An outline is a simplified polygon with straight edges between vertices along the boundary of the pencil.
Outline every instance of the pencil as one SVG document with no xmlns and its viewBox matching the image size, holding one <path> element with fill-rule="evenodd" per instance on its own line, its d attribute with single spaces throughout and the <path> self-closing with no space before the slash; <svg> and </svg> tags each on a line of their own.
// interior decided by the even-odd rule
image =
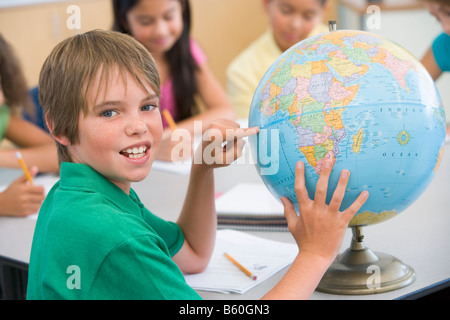
<svg viewBox="0 0 450 320">
<path fill-rule="evenodd" d="M 227 253 L 224 253 L 225 257 L 228 259 L 242 271 L 253 280 L 256 280 L 257 278 L 257 276 L 253 274 L 247 269 L 243 266 Z"/>
<path fill-rule="evenodd" d="M 177 127 L 174 120 L 173 119 L 169 111 L 165 109 L 163 109 L 162 112 L 163 115 L 171 130 L 174 131 L 178 128 Z"/>
<path fill-rule="evenodd" d="M 29 172 L 27 167 L 24 161 L 20 152 L 18 150 L 16 153 L 16 157 L 18 160 L 21 167 L 24 172 L 27 179 L 30 183 L 31 184 L 33 184 L 33 181 L 30 173 Z"/>
</svg>

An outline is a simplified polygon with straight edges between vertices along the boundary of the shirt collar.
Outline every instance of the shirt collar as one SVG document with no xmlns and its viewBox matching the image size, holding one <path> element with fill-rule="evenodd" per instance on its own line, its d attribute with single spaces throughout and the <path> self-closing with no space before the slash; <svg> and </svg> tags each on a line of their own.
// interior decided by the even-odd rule
<svg viewBox="0 0 450 320">
<path fill-rule="evenodd" d="M 130 194 L 128 195 L 121 189 L 91 167 L 85 164 L 66 162 L 62 162 L 60 172 L 60 188 L 68 190 L 73 189 L 93 193 L 97 193 L 101 194 L 120 207 L 125 211 L 132 213 L 141 213 L 143 206 L 140 200 L 134 191 L 130 187 Z"/>
</svg>

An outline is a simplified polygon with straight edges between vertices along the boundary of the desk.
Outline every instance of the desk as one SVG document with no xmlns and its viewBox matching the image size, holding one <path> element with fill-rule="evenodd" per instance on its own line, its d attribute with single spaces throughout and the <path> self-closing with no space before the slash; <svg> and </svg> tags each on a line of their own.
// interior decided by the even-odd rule
<svg viewBox="0 0 450 320">
<path fill-rule="evenodd" d="M 392 254 L 415 269 L 417 278 L 413 284 L 404 288 L 390 292 L 372 295 L 352 296 L 335 295 L 315 292 L 311 299 L 315 300 L 326 299 L 391 299 L 416 298 L 437 290 L 450 286 L 450 201 L 449 197 L 450 175 L 450 155 L 448 151 L 444 155 L 438 174 L 423 195 L 410 207 L 396 217 L 381 224 L 370 226 L 364 229 L 366 245 L 374 251 Z M 134 184 L 133 187 L 148 208 L 168 220 L 175 221 L 182 205 L 189 177 L 160 171 L 152 171 L 144 181 Z M 0 262 L 26 269 L 30 252 L 35 221 L 30 219 L 1 217 L 0 222 Z M 229 167 L 216 170 L 215 175 L 216 191 L 224 192 L 240 181 L 253 182 L 262 182 L 253 165 L 247 164 L 236 164 Z M 284 274 L 284 270 L 243 295 L 199 292 L 204 299 L 258 299 L 274 286 Z M 280 241 L 294 242 L 289 232 L 251 232 L 252 234 Z M 6 179 L 12 179 L 21 172 L 1 170 L 0 175 L 1 183 L 6 183 Z M 348 229 L 343 243 L 342 251 L 349 246 L 352 232 Z"/>
</svg>

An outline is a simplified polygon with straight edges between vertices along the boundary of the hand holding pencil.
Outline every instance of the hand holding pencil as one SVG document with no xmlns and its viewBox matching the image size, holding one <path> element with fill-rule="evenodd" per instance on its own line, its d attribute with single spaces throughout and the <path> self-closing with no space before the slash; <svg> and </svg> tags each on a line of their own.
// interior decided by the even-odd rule
<svg viewBox="0 0 450 320">
<path fill-rule="evenodd" d="M 29 183 L 38 172 L 38 168 L 34 166 L 28 170 L 27 168 L 24 174 L 9 185 L 6 190 L 0 193 L 0 216 L 14 216 L 21 217 L 36 213 L 39 209 L 45 197 L 45 190 L 43 186 L 36 185 Z"/>
<path fill-rule="evenodd" d="M 29 171 L 28 170 L 27 166 L 24 161 L 20 152 L 18 150 L 16 153 L 16 158 L 17 158 L 20 165 L 24 173 L 26 178 L 32 186 L 33 182 L 32 177 Z"/>
</svg>

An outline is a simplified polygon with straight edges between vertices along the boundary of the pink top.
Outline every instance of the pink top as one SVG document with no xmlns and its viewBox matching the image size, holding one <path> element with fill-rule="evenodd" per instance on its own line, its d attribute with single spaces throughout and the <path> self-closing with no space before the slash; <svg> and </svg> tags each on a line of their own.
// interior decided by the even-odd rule
<svg viewBox="0 0 450 320">
<path fill-rule="evenodd" d="M 161 110 L 165 109 L 169 111 L 172 116 L 176 121 L 178 113 L 175 105 L 175 101 L 174 94 L 172 86 L 172 78 L 169 78 L 165 83 L 161 85 L 161 95 L 160 108 Z M 191 53 L 195 62 L 199 65 L 203 64 L 206 60 L 206 56 L 198 44 L 195 40 L 190 38 Z M 164 117 L 162 117 L 163 128 L 166 128 L 168 125 Z"/>
</svg>

